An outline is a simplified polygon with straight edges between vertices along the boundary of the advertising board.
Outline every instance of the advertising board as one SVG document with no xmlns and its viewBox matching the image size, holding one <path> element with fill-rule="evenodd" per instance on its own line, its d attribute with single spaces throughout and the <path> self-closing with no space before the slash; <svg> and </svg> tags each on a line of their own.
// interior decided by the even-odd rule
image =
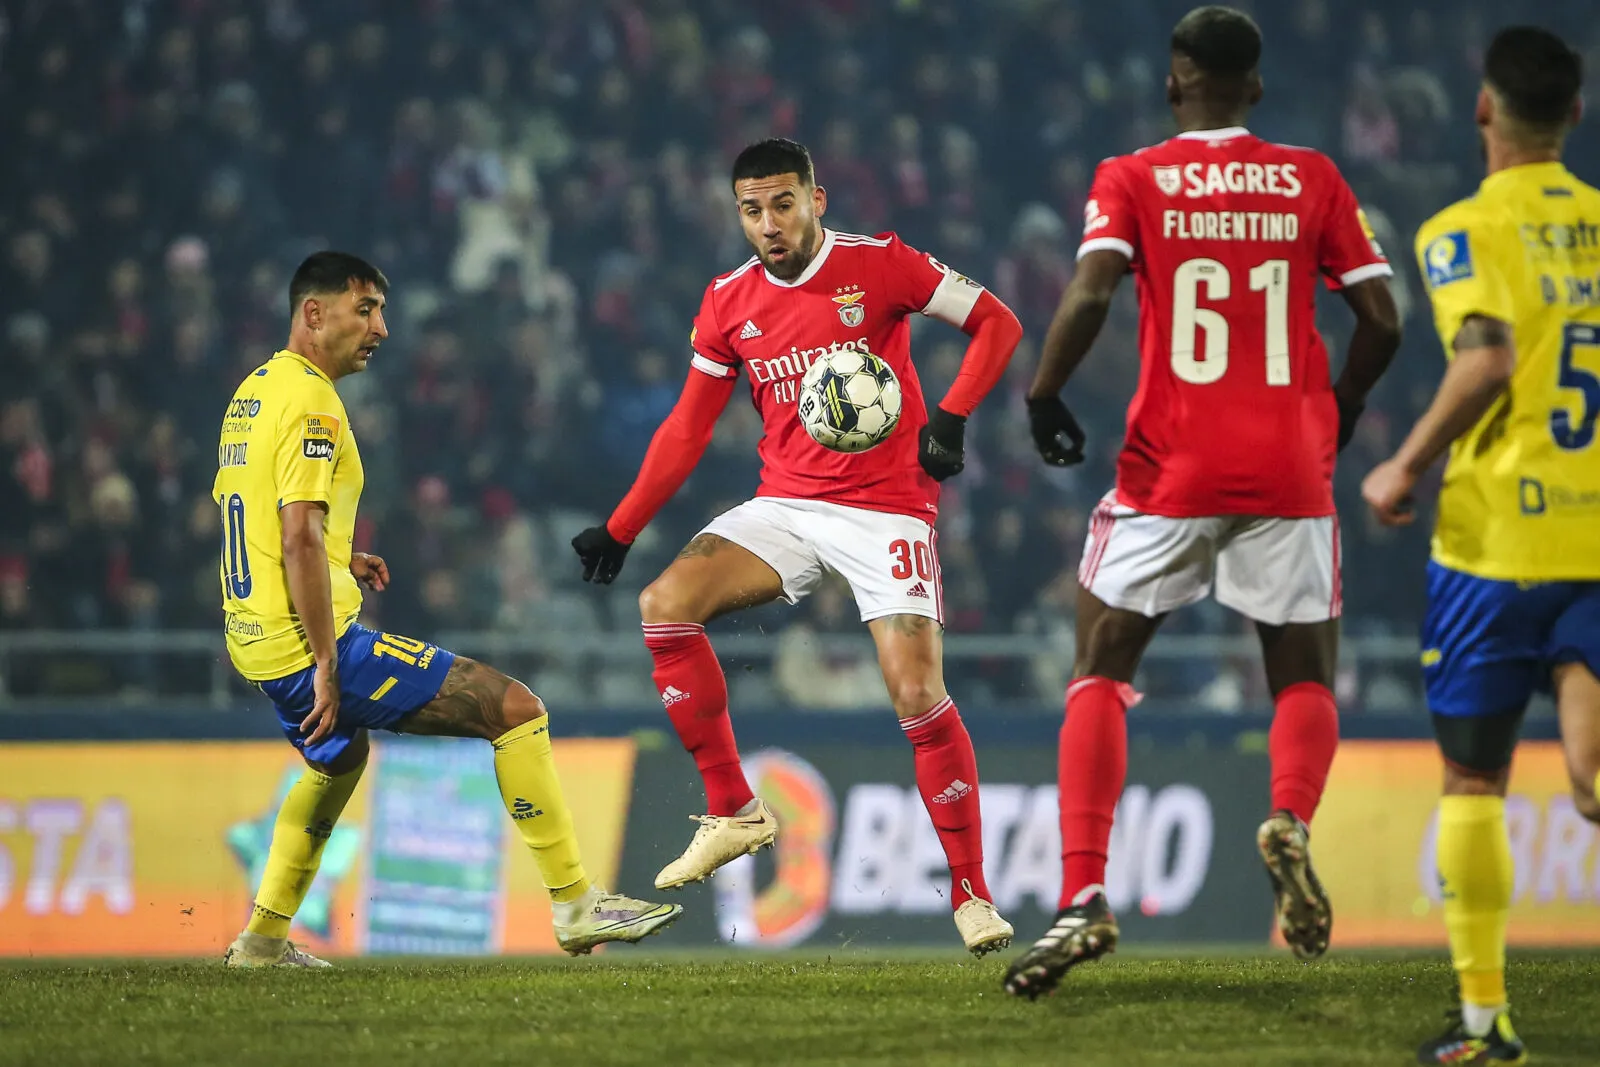
<svg viewBox="0 0 1600 1067">
<path fill-rule="evenodd" d="M 0 743 L 0 955 L 219 955 L 245 921 L 270 842 L 278 803 L 304 765 L 283 742 Z M 317 954 L 396 953 L 461 954 L 554 952 L 549 904 L 531 856 L 504 812 L 494 780 L 491 750 L 480 742 L 403 738 L 376 743 L 364 779 L 335 830 L 291 935 Z M 630 796 L 634 747 L 631 740 L 557 740 L 555 750 L 589 873 L 602 884 L 614 884 Z"/>
<path fill-rule="evenodd" d="M 821 746 L 758 750 L 745 757 L 747 777 L 776 813 L 781 829 L 777 848 L 733 862 L 705 885 L 685 890 L 686 914 L 670 940 L 764 948 L 833 944 L 950 945 L 954 940 L 947 871 L 936 834 L 913 782 L 909 748 Z M 1267 941 L 1271 922 L 1271 896 L 1254 847 L 1254 831 L 1266 811 L 1266 758 L 1224 750 L 1155 749 L 1134 754 L 1110 849 L 1108 895 L 1128 938 L 1156 941 Z M 1060 880 L 1055 754 L 1047 748 L 992 746 L 979 749 L 986 875 L 997 905 L 1023 935 L 1046 927 L 1055 913 Z M 686 845 L 694 827 L 685 819 L 704 803 L 689 759 L 669 748 L 640 754 L 622 873 L 628 885 L 649 885 L 657 870 Z"/>
</svg>

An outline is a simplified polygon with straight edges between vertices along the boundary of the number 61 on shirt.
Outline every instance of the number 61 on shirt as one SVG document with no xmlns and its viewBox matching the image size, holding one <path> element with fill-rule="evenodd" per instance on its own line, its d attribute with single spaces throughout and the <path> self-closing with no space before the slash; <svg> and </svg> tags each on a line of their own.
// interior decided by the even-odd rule
<svg viewBox="0 0 1600 1067">
<path fill-rule="evenodd" d="M 1229 323 L 1220 311 L 1199 305 L 1202 287 L 1208 300 L 1226 300 L 1231 294 L 1232 280 L 1228 267 L 1216 260 L 1202 257 L 1186 260 L 1177 267 L 1173 281 L 1173 315 L 1171 331 L 1171 364 L 1174 375 L 1186 382 L 1199 385 L 1211 384 L 1222 377 L 1228 368 Z M 1291 373 L 1288 320 L 1288 260 L 1274 259 L 1262 262 L 1248 271 L 1249 290 L 1265 294 L 1265 361 L 1267 385 L 1276 386 L 1290 385 Z M 1204 330 L 1205 339 L 1204 359 L 1196 358 L 1196 330 Z"/>
</svg>

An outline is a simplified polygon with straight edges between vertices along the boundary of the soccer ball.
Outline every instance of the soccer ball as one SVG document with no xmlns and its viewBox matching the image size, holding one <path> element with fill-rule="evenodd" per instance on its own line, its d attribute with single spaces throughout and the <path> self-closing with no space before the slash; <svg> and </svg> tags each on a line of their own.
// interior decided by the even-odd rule
<svg viewBox="0 0 1600 1067">
<path fill-rule="evenodd" d="M 798 416 L 810 436 L 827 449 L 847 453 L 863 452 L 879 444 L 891 434 L 901 414 L 902 392 L 897 376 L 884 361 L 872 353 L 842 347 L 813 361 L 799 385 Z"/>
</svg>

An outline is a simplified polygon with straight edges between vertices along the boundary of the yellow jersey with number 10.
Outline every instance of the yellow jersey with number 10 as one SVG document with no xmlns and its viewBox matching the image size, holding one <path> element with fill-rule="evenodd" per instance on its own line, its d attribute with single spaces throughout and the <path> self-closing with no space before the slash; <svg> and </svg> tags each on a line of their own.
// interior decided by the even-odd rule
<svg viewBox="0 0 1600 1067">
<path fill-rule="evenodd" d="M 1453 204 L 1423 224 L 1415 247 L 1447 358 L 1464 319 L 1477 313 L 1511 325 L 1517 363 L 1509 389 L 1471 430 L 1452 445 L 1441 493 L 1431 555 L 1447 567 L 1494 580 L 1541 581 L 1600 579 L 1600 447 L 1595 438 L 1600 409 L 1600 191 L 1579 181 L 1559 162 L 1512 167 L 1487 177 L 1475 195 Z"/>
<path fill-rule="evenodd" d="M 227 647 L 234 666 L 247 680 L 267 682 L 312 666 L 314 658 L 289 593 L 281 545 L 280 508 L 292 502 L 317 501 L 328 507 L 324 527 L 337 636 L 342 636 L 359 615 L 362 597 L 350 567 L 356 512 L 365 477 L 345 409 L 330 379 L 303 356 L 281 350 L 244 380 L 229 403 L 222 423 L 213 496 L 220 509 L 222 529 L 221 576 Z"/>
</svg>

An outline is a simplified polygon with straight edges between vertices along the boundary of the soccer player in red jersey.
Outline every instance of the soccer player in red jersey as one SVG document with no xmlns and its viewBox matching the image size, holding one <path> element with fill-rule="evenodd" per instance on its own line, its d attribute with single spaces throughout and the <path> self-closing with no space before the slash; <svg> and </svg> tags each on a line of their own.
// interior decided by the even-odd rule
<svg viewBox="0 0 1600 1067">
<path fill-rule="evenodd" d="M 983 874 L 977 769 L 973 747 L 942 676 L 942 593 L 935 528 L 940 482 L 963 469 L 965 419 L 1002 375 L 1022 332 L 1015 315 L 991 293 L 889 234 L 869 238 L 823 227 L 827 198 L 804 146 L 777 138 L 745 148 L 733 165 L 732 185 L 741 224 L 757 255 L 709 284 L 693 328 L 689 376 L 679 403 L 655 435 L 633 487 L 605 524 L 584 531 L 572 540 L 588 580 L 607 583 L 617 576 L 632 541 L 694 470 L 743 369 L 764 424 L 761 482 L 755 498 L 714 519 L 640 596 L 644 635 L 666 712 L 704 779 L 708 811 L 687 850 L 659 873 L 656 886 L 668 889 L 704 879 L 723 864 L 774 842 L 778 822 L 744 777 L 730 721 L 725 677 L 704 630 L 709 619 L 779 599 L 797 603 L 830 571 L 845 577 L 874 640 L 893 707 L 913 749 L 916 781 L 950 865 L 955 921 L 968 949 L 978 955 L 1009 945 L 1013 930 L 992 905 Z M 809 436 L 797 414 L 798 386 L 811 361 L 847 346 L 879 356 L 900 378 L 904 399 L 900 421 L 886 441 L 863 453 L 828 451 Z M 971 337 L 959 375 L 939 405 L 928 414 L 909 351 L 910 315 L 921 313 L 955 326 Z"/>
<path fill-rule="evenodd" d="M 1391 272 L 1342 176 L 1322 153 L 1264 142 L 1242 126 L 1261 94 L 1259 29 L 1247 15 L 1212 5 L 1189 12 L 1173 30 L 1167 92 L 1180 134 L 1161 144 L 1101 163 L 1091 191 L 1077 271 L 1047 335 L 1028 403 L 1033 435 L 1046 461 L 1060 466 L 1081 460 L 1082 433 L 1057 395 L 1100 331 L 1118 280 L 1131 270 L 1139 284 L 1141 373 L 1112 490 L 1096 507 L 1079 573 L 1074 680 L 1068 688 L 1058 765 L 1063 877 L 1058 917 L 1048 932 L 1007 971 L 1007 991 L 1030 998 L 1053 989 L 1070 967 L 1113 950 L 1119 934 L 1104 893 L 1107 846 L 1127 768 L 1125 710 L 1138 698 L 1131 685 L 1143 652 L 1168 611 L 1205 598 L 1215 581 L 1217 600 L 1256 621 L 1276 712 L 1270 735 L 1272 812 L 1257 839 L 1274 888 L 1279 929 L 1298 956 L 1311 959 L 1327 949 L 1331 908 L 1310 866 L 1307 832 L 1338 743 L 1337 713 L 1332 692 L 1340 609 L 1339 540 L 1332 490 L 1335 456 L 1399 343 L 1398 315 L 1386 282 Z M 1313 319 L 1318 277 L 1340 292 L 1358 319 L 1343 372 L 1331 386 L 1327 354 Z"/>
</svg>

